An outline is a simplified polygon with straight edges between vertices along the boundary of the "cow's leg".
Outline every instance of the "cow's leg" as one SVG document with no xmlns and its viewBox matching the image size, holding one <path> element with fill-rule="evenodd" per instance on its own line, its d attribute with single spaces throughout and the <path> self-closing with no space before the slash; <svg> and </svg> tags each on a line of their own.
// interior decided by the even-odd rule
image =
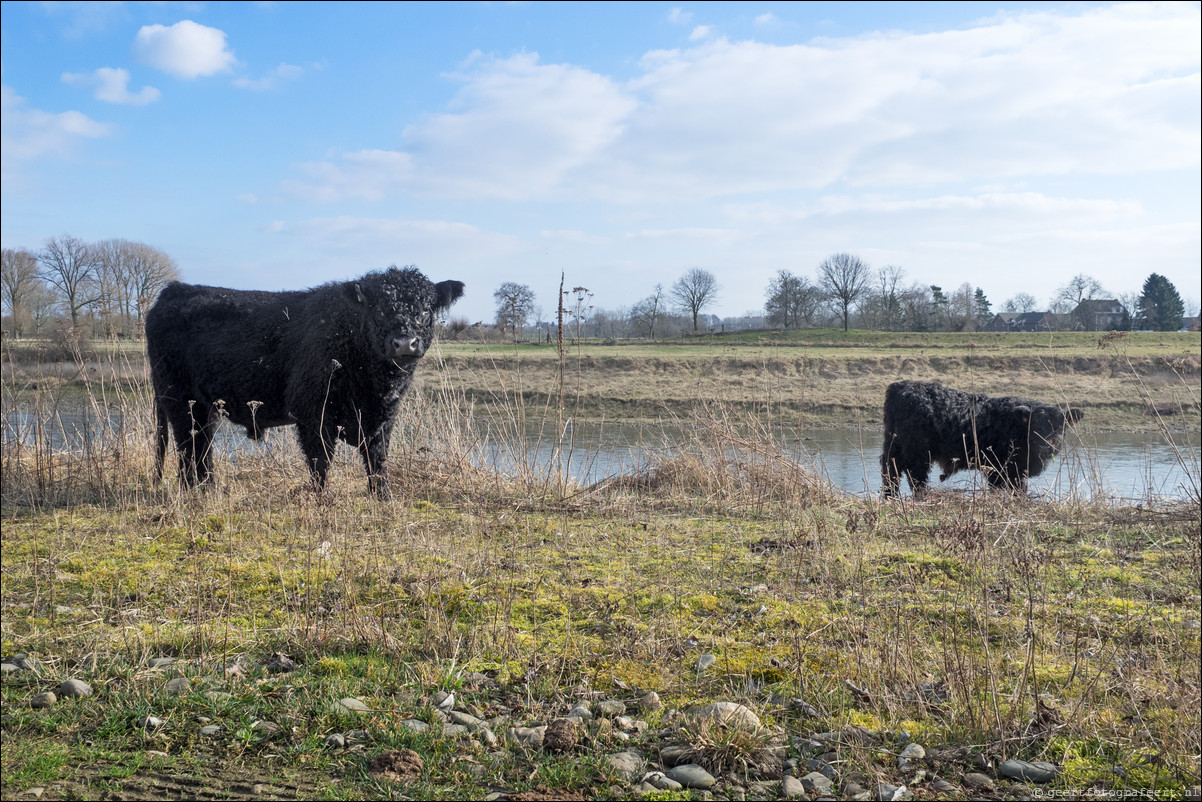
<svg viewBox="0 0 1202 802">
<path fill-rule="evenodd" d="M 1014 492 L 1027 492 L 1027 476 L 1017 465 L 1007 464 L 986 472 L 986 476 L 992 489 L 1008 490 Z"/>
<path fill-rule="evenodd" d="M 212 457 L 211 450 L 214 425 L 210 418 L 207 406 L 195 403 L 190 403 L 167 416 L 171 421 L 177 448 L 181 480 L 187 487 L 193 487 L 208 480 L 212 469 Z"/>
<path fill-rule="evenodd" d="M 311 478 L 315 489 L 320 490 L 324 489 L 336 442 L 336 433 L 324 431 L 321 427 L 297 425 L 297 432 L 301 447 L 311 474 Z"/>
<path fill-rule="evenodd" d="M 927 482 L 931 464 L 929 460 L 912 460 L 903 465 L 901 470 L 904 474 L 915 497 L 919 497 L 925 494 L 927 489 Z"/>
<path fill-rule="evenodd" d="M 896 458 L 890 455 L 887 445 L 885 450 L 880 459 L 881 467 L 883 498 L 896 497 L 900 495 L 900 485 L 901 475 L 897 465 Z"/>
<path fill-rule="evenodd" d="M 156 424 L 155 460 L 154 471 L 154 482 L 157 484 L 161 482 L 165 457 L 168 446 L 170 428 L 166 410 L 162 400 L 156 397 L 154 401 L 154 409 Z"/>
<path fill-rule="evenodd" d="M 393 424 L 392 420 L 388 420 L 375 431 L 360 439 L 359 448 L 369 482 L 369 489 L 381 498 L 386 498 L 390 495 L 385 471 L 385 467 Z"/>
</svg>

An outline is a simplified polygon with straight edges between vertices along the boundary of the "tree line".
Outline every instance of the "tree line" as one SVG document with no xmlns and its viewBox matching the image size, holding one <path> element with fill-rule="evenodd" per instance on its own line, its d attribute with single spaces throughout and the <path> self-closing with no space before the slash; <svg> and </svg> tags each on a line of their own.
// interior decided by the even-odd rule
<svg viewBox="0 0 1202 802">
<path fill-rule="evenodd" d="M 4 248 L 0 257 L 0 296 L 3 306 L 5 331 L 16 337 L 43 335 L 68 328 L 84 337 L 142 337 L 145 314 L 161 289 L 169 282 L 181 278 L 176 261 L 164 252 L 147 244 L 123 239 L 112 239 L 90 242 L 68 235 L 47 238 L 42 249 L 35 251 L 23 248 Z"/>
<path fill-rule="evenodd" d="M 662 338 L 703 331 L 756 329 L 855 328 L 890 331 L 939 332 L 1042 330 L 1147 330 L 1174 331 L 1182 328 L 1185 309 L 1179 293 L 1168 279 L 1154 272 L 1146 279 L 1140 292 L 1111 295 L 1097 279 L 1079 273 L 1055 291 L 1042 312 L 1037 297 L 1023 291 L 1007 299 L 997 309 L 981 288 L 966 282 L 948 292 L 942 286 L 907 281 L 906 270 L 894 264 L 874 269 L 857 255 L 842 252 L 824 258 L 812 278 L 781 269 L 768 281 L 763 308 L 736 317 L 720 318 L 707 313 L 719 299 L 721 289 L 713 272 L 693 267 L 668 287 L 657 283 L 651 294 L 626 307 L 610 310 L 593 307 L 591 291 L 581 286 L 565 293 L 567 317 L 576 336 Z M 530 286 L 508 281 L 496 290 L 496 331 L 518 340 L 528 326 L 540 323 L 543 313 Z M 543 322 L 537 336 L 551 337 L 551 324 Z M 467 328 L 466 321 L 451 321 L 453 333 Z"/>
</svg>

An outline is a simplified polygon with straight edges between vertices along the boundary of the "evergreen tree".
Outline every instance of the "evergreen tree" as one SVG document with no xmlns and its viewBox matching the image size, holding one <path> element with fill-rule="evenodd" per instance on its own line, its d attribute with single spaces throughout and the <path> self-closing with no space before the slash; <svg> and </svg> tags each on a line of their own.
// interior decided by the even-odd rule
<svg viewBox="0 0 1202 802">
<path fill-rule="evenodd" d="M 1145 281 L 1137 306 L 1137 327 L 1142 330 L 1165 331 L 1177 331 L 1182 327 L 1184 312 L 1184 304 L 1175 286 L 1166 278 L 1153 272 Z"/>
<path fill-rule="evenodd" d="M 977 287 L 974 294 L 974 302 L 978 329 L 982 329 L 989 324 L 993 317 L 991 310 L 991 303 L 987 298 L 981 288 Z"/>
</svg>

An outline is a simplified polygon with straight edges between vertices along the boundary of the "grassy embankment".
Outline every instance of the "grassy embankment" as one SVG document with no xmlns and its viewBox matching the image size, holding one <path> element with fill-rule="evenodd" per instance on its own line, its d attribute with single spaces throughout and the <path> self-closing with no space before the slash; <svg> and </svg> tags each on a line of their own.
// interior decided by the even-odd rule
<svg viewBox="0 0 1202 802">
<path fill-rule="evenodd" d="M 986 774 L 999 797 L 1033 793 L 995 772 L 1005 758 L 1048 761 L 1060 768 L 1053 789 L 1155 789 L 1171 796 L 1198 784 L 1200 751 L 1199 509 L 1196 474 L 1191 501 L 1116 509 L 1080 499 L 1048 505 L 1000 495 L 935 494 L 931 502 L 884 503 L 844 496 L 794 464 L 736 401 L 690 408 L 691 440 L 638 475 L 590 489 L 539 471 L 505 475 L 483 466 L 455 360 L 476 358 L 446 347 L 449 371 L 406 401 L 407 436 L 393 449 L 394 499 L 371 500 L 353 457 L 344 450 L 324 496 L 307 493 L 300 459 L 286 435 L 275 448 L 218 460 L 219 486 L 203 494 L 150 483 L 149 402 L 136 365 L 102 362 L 68 380 L 6 361 L 5 408 L 22 393 L 36 411 L 21 445 L 9 439 L 2 454 L 2 657 L 29 654 L 34 660 L 3 678 L 3 797 L 44 787 L 44 798 L 155 797 L 174 795 L 479 798 L 497 789 L 599 798 L 633 796 L 639 780 L 621 777 L 606 757 L 633 744 L 656 769 L 678 745 L 718 777 L 715 797 L 780 793 L 781 759 L 819 760 L 834 772 L 836 793 L 881 783 L 909 786 L 918 796 L 979 794 L 970 774 Z M 577 744 L 561 751 L 519 743 L 507 730 L 563 717 L 578 700 L 623 700 L 647 729 L 610 721 L 579 727 Z M 73 454 L 50 450 L 57 400 L 80 386 L 100 406 L 119 398 L 127 423 L 118 431 L 97 431 Z M 489 354 L 480 356 L 511 392 L 488 391 L 497 418 L 519 425 L 546 408 L 526 392 L 539 352 L 519 372 Z M 742 702 L 764 720 L 756 733 L 709 728 L 673 711 L 712 701 Z M 432 697 L 453 689 L 456 709 L 476 714 L 498 738 L 442 730 Z M 424 766 L 410 777 L 373 771 L 373 758 L 402 747 L 416 751 Z M 87 681 L 96 692 L 33 710 L 30 700 L 70 677 Z M 902 732 L 925 747 L 926 757 L 901 769 Z M 1197 380 L 1174 389 L 1182 401 L 1196 428 Z M 366 702 L 366 714 L 333 714 L 330 704 L 347 696 Z M 330 748 L 331 734 L 354 735 L 363 748 Z M 276 673 L 270 661 L 280 651 L 295 659 L 296 669 Z M 646 691 L 657 691 L 665 709 L 635 707 Z M 171 666 L 151 668 L 156 657 L 176 657 Z M 414 733 L 412 718 L 436 725 Z M 703 653 L 717 660 L 698 672 Z"/>
<path fill-rule="evenodd" d="M 555 346 L 442 342 L 423 368 L 422 384 L 433 396 L 450 389 L 463 410 L 484 417 L 506 416 L 515 398 L 541 412 L 556 405 L 562 385 L 567 414 L 580 418 L 646 422 L 687 418 L 699 402 L 718 402 L 763 420 L 796 427 L 878 427 L 885 386 L 897 379 L 939 380 L 961 389 L 991 394 L 1018 394 L 1085 409 L 1088 429 L 1134 431 L 1200 431 L 1195 391 L 1202 376 L 1202 338 L 1196 333 L 1167 333 L 919 334 L 857 331 L 817 330 L 812 331 L 716 335 L 653 343 L 644 341 L 588 342 L 570 346 L 563 377 Z M 84 348 L 84 371 L 62 350 L 28 342 L 9 347 L 3 368 L 6 386 L 19 389 L 36 382 L 65 402 L 88 400 L 90 381 L 102 373 L 116 371 L 119 394 L 143 393 L 146 371 L 141 343 L 99 344 Z"/>
</svg>

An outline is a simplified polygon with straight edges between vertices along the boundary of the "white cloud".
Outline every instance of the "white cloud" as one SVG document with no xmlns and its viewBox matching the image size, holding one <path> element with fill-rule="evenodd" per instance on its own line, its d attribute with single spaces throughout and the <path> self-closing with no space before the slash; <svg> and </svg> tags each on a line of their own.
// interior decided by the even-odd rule
<svg viewBox="0 0 1202 802">
<path fill-rule="evenodd" d="M 646 53 L 638 76 L 624 83 L 570 64 L 541 64 L 533 53 L 498 59 L 472 57 L 461 88 L 445 111 L 406 127 L 397 150 L 369 150 L 303 168 L 308 178 L 287 184 L 289 191 L 315 198 L 381 198 L 396 192 L 471 198 L 604 200 L 637 204 L 739 197 L 764 192 L 821 191 L 837 185 L 881 189 L 993 183 L 1012 188 L 1015 182 L 1072 175 L 1125 175 L 1198 166 L 1202 142 L 1200 133 L 1199 12 L 1195 5 L 1167 5 L 1095 7 L 1075 14 L 1035 13 L 996 17 L 967 29 L 926 34 L 888 33 L 786 46 L 716 38 L 681 49 Z M 674 9 L 671 19 L 684 20 L 685 12 Z"/>
<path fill-rule="evenodd" d="M 423 194 L 514 199 L 546 196 L 577 167 L 595 161 L 601 152 L 622 134 L 623 124 L 637 103 L 608 78 L 571 65 L 539 65 L 537 54 L 522 54 L 510 58 L 482 62 L 476 71 L 458 77 L 465 83 L 445 112 L 408 126 L 402 133 L 405 151 L 370 150 L 346 155 L 341 161 L 305 164 L 310 180 L 285 182 L 284 191 L 324 201 L 352 197 L 376 199 L 401 189 Z"/>
<path fill-rule="evenodd" d="M 0 140 L 5 172 L 22 162 L 44 156 L 53 155 L 62 157 L 70 155 L 81 140 L 104 137 L 112 133 L 109 126 L 95 121 L 78 111 L 55 113 L 29 108 L 25 100 L 6 85 L 0 88 L 0 121 Z"/>
<path fill-rule="evenodd" d="M 77 86 L 95 86 L 94 98 L 106 102 L 127 105 L 145 105 L 157 101 L 161 94 L 158 89 L 149 86 L 143 87 L 138 93 L 131 93 L 127 87 L 131 76 L 126 69 L 102 67 L 89 74 L 63 73 L 62 80 L 66 83 Z"/>
<path fill-rule="evenodd" d="M 757 16 L 754 20 L 754 25 L 765 27 L 774 27 L 780 24 L 780 20 L 773 14 L 769 12 Z"/>
<path fill-rule="evenodd" d="M 240 88 L 255 91 L 266 91 L 276 88 L 281 81 L 296 79 L 305 73 L 304 68 L 282 62 L 280 65 L 259 79 L 252 79 L 241 77 L 234 79 L 233 86 Z"/>
<path fill-rule="evenodd" d="M 190 79 L 228 71 L 237 63 L 234 54 L 227 49 L 225 33 L 218 29 L 201 25 L 190 20 L 185 20 L 168 27 L 159 24 L 144 26 L 137 33 L 133 47 L 135 57 L 141 62 L 180 78 Z"/>
<path fill-rule="evenodd" d="M 689 40 L 695 42 L 708 38 L 712 30 L 710 26 L 704 25 L 701 25 L 694 27 L 689 36 Z"/>
<path fill-rule="evenodd" d="M 673 7 L 668 14 L 668 19 L 670 23 L 680 25 L 688 24 L 693 19 L 693 14 L 684 10 L 679 7 Z"/>
</svg>

